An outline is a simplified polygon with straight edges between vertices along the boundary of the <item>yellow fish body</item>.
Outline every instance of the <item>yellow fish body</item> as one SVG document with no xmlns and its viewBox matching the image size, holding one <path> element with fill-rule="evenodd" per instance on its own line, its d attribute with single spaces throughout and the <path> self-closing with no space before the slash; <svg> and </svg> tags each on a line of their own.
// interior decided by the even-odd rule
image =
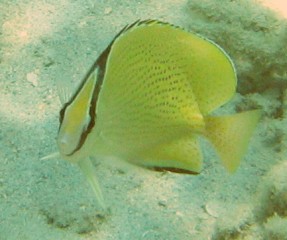
<svg viewBox="0 0 287 240">
<path fill-rule="evenodd" d="M 202 165 L 202 157 L 198 142 L 198 135 L 204 136 L 211 141 L 226 168 L 231 172 L 236 169 L 246 149 L 253 130 L 258 122 L 260 113 L 256 110 L 228 116 L 210 116 L 211 112 L 227 102 L 235 93 L 237 82 L 236 74 L 232 61 L 224 51 L 216 44 L 196 34 L 187 32 L 175 26 L 153 20 L 138 21 L 122 30 L 100 56 L 89 71 L 76 92 L 63 107 L 60 114 L 60 126 L 57 140 L 60 154 L 64 159 L 78 163 L 89 179 L 102 206 L 103 200 L 89 157 L 115 156 L 137 165 L 158 170 L 168 170 L 176 172 L 193 173 L 199 173 Z"/>
</svg>

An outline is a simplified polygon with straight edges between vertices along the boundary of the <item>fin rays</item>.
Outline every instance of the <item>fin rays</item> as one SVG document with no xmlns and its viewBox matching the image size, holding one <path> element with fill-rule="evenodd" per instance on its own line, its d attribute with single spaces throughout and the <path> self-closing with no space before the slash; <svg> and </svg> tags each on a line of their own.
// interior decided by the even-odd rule
<svg viewBox="0 0 287 240">
<path fill-rule="evenodd" d="M 167 143 L 157 145 L 147 151 L 138 154 L 138 164 L 136 161 L 135 163 L 142 166 L 157 170 L 167 170 L 180 173 L 187 173 L 191 174 L 200 173 L 202 166 L 202 156 L 198 142 L 195 135 L 194 137 L 184 138 Z"/>
<path fill-rule="evenodd" d="M 100 206 L 105 210 L 106 208 L 105 202 L 103 196 L 100 186 L 96 177 L 95 167 L 93 165 L 89 157 L 78 162 L 78 166 L 79 166 L 83 173 L 86 177 L 92 188 L 98 201 Z"/>
<path fill-rule="evenodd" d="M 215 117 L 211 116 L 206 118 L 206 132 L 205 136 L 211 141 L 220 157 L 222 162 L 226 169 L 230 172 L 234 172 L 237 168 L 241 159 L 246 151 L 248 143 L 255 128 L 258 122 L 261 112 L 260 110 L 253 110 L 227 116 L 217 116 Z"/>
</svg>

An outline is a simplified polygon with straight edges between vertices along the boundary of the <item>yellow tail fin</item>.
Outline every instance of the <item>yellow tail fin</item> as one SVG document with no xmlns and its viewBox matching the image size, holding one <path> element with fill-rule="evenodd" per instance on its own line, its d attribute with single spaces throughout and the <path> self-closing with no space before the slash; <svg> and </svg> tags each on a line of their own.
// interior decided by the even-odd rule
<svg viewBox="0 0 287 240">
<path fill-rule="evenodd" d="M 237 168 L 239 164 L 242 157 L 247 149 L 248 143 L 255 128 L 258 122 L 260 115 L 261 110 L 252 110 L 232 115 L 224 116 L 210 116 L 205 118 L 206 124 L 206 131 L 205 135 L 212 143 L 221 159 L 224 166 L 230 172 L 234 172 Z"/>
</svg>

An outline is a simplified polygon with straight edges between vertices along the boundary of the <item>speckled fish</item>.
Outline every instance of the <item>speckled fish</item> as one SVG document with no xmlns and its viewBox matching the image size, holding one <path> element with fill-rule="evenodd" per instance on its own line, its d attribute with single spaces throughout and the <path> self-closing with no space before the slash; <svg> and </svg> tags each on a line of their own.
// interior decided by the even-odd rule
<svg viewBox="0 0 287 240">
<path fill-rule="evenodd" d="M 99 159 L 104 156 L 113 156 L 150 169 L 187 173 L 200 173 L 202 166 L 202 157 L 197 137 L 200 135 L 206 137 L 213 145 L 222 161 L 223 165 L 231 172 L 236 169 L 247 148 L 248 142 L 258 121 L 260 113 L 256 110 L 225 116 L 210 116 L 213 111 L 231 99 L 235 92 L 237 83 L 236 73 L 232 62 L 228 55 L 216 44 L 196 34 L 187 32 L 180 28 L 154 20 L 136 21 L 120 31 L 99 57 L 88 72 L 75 93 L 64 105 L 60 113 L 60 126 L 57 141 L 61 157 L 74 163 L 78 163 L 92 185 L 99 201 L 103 207 L 104 202 L 99 185 L 96 180 L 93 166 L 89 159 L 90 155 Z"/>
</svg>

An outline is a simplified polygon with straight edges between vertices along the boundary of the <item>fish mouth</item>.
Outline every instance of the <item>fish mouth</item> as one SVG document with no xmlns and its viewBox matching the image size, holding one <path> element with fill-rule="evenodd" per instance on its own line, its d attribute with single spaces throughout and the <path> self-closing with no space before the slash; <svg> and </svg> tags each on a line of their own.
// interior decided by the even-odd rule
<svg viewBox="0 0 287 240">
<path fill-rule="evenodd" d="M 72 146 L 71 142 L 69 142 L 68 137 L 69 136 L 65 135 L 60 139 L 58 139 L 58 146 L 60 154 L 67 157 L 71 157 L 73 155 L 78 151 L 79 151 L 85 142 L 85 141 L 87 137 L 88 133 L 84 133 L 87 131 L 84 131 L 81 135 L 80 139 L 79 139 L 77 144 L 76 144 L 73 149 Z"/>
</svg>

